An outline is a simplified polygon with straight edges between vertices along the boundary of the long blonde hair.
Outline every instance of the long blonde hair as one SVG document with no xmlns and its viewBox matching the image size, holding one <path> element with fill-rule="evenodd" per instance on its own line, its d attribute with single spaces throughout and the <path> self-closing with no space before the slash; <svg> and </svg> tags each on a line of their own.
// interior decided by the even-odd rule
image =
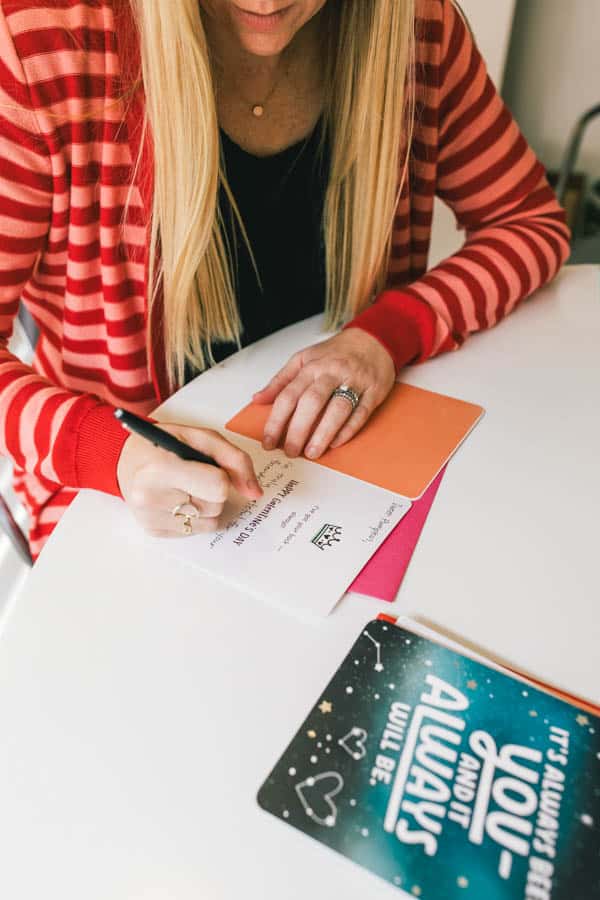
<svg viewBox="0 0 600 900">
<path fill-rule="evenodd" d="M 172 388 L 183 381 L 186 365 L 202 370 L 211 360 L 210 341 L 239 341 L 241 326 L 235 297 L 231 255 L 218 205 L 219 184 L 223 185 L 235 208 L 222 167 L 211 58 L 197 0 L 131 0 L 139 32 L 146 121 L 153 145 L 154 183 L 149 253 L 149 310 L 162 292 L 166 364 Z M 325 328 L 336 328 L 363 309 L 385 285 L 394 215 L 407 171 L 414 113 L 414 0 L 328 0 L 322 12 L 325 25 L 325 133 L 330 143 L 331 164 L 323 215 L 326 274 Z"/>
</svg>

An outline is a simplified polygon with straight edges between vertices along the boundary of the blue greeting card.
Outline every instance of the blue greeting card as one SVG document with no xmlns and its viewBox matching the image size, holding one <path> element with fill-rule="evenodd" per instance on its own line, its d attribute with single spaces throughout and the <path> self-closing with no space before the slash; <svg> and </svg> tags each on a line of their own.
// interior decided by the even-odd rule
<svg viewBox="0 0 600 900">
<path fill-rule="evenodd" d="M 398 895 L 427 900 L 561 900 L 600 897 L 600 719 L 531 685 L 387 621 L 369 622 L 257 795 L 262 808 L 382 877 L 398 888 Z"/>
</svg>

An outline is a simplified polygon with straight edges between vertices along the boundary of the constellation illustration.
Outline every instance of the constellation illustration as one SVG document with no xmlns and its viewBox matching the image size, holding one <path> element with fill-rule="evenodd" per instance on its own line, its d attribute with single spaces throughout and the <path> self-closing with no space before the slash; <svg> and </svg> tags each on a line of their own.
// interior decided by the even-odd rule
<svg viewBox="0 0 600 900">
<path fill-rule="evenodd" d="M 384 670 L 384 667 L 381 661 L 381 643 L 376 640 L 371 636 L 366 629 L 363 633 L 372 643 L 375 647 L 376 651 L 376 662 L 374 667 L 375 671 L 380 672 Z"/>
<path fill-rule="evenodd" d="M 366 741 L 368 737 L 368 732 L 362 727 L 354 726 L 348 733 L 338 740 L 338 744 L 356 761 L 363 759 L 366 755 Z"/>
<path fill-rule="evenodd" d="M 307 816 L 319 825 L 330 827 L 334 827 L 336 823 L 338 810 L 333 798 L 343 789 L 344 781 L 341 775 L 334 771 L 329 771 L 308 778 L 295 786 L 295 790 L 301 802 Z M 306 795 L 310 791 L 316 799 L 322 800 L 329 810 L 325 817 L 318 815 L 312 807 L 310 801 Z M 323 791 L 319 798 L 319 791 Z"/>
</svg>

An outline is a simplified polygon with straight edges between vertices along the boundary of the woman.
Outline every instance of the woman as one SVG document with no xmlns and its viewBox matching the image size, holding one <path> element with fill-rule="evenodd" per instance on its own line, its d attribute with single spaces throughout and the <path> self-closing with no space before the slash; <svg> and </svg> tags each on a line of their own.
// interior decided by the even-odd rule
<svg viewBox="0 0 600 900">
<path fill-rule="evenodd" d="M 193 522 L 194 533 L 214 527 L 230 484 L 251 499 L 261 495 L 249 458 L 220 437 L 203 429 L 175 427 L 179 437 L 217 458 L 222 470 L 184 462 L 123 432 L 112 416 L 115 405 L 146 414 L 188 377 L 238 346 L 324 308 L 333 337 L 294 356 L 255 399 L 274 404 L 264 434 L 264 447 L 274 447 L 285 433 L 285 452 L 313 457 L 352 438 L 386 396 L 403 366 L 460 346 L 470 333 L 494 325 L 524 297 L 555 275 L 568 253 L 568 229 L 542 170 L 492 86 L 467 27 L 450 0 L 413 0 L 46 0 L 0 0 L 0 450 L 14 460 L 17 489 L 31 512 L 31 550 L 37 554 L 65 507 L 82 486 L 122 496 L 148 530 L 162 535 L 182 533 L 173 509 L 189 497 L 201 514 Z M 451 206 L 468 237 L 461 251 L 426 274 L 433 198 L 436 193 Z M 41 328 L 33 369 L 11 356 L 6 343 L 21 299 Z"/>
</svg>

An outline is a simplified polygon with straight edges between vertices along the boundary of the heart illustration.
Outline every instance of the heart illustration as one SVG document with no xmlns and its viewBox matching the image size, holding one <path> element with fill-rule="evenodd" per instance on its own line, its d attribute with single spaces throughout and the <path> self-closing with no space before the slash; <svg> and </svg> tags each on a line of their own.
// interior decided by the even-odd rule
<svg viewBox="0 0 600 900">
<path fill-rule="evenodd" d="M 344 780 L 338 773 L 331 771 L 312 776 L 296 785 L 295 789 L 308 817 L 318 824 L 329 827 L 335 827 L 338 811 L 333 799 L 342 789 L 344 785 Z"/>
<path fill-rule="evenodd" d="M 366 755 L 366 742 L 368 734 L 365 729 L 355 726 L 342 738 L 338 740 L 338 744 L 356 761 L 363 759 Z"/>
</svg>

